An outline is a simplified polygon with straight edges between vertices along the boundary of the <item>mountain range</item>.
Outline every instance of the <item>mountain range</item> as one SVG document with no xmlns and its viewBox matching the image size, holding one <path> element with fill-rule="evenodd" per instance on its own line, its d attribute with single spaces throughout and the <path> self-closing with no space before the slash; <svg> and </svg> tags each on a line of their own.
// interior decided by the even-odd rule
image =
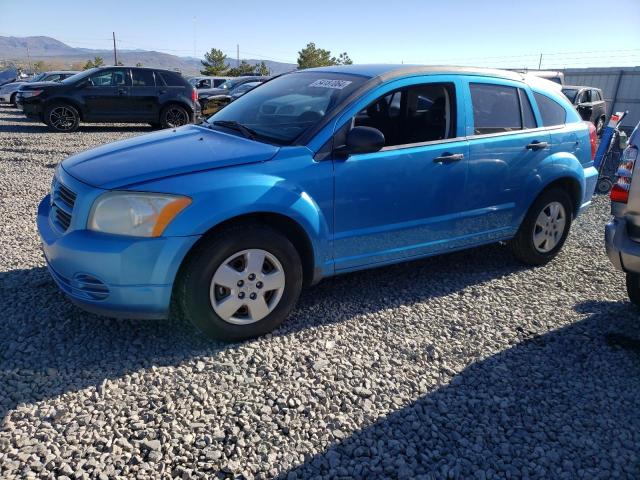
<svg viewBox="0 0 640 480">
<path fill-rule="evenodd" d="M 102 57 L 106 66 L 113 63 L 113 50 L 75 48 L 48 36 L 30 36 L 26 37 L 0 36 L 0 62 L 7 64 L 14 64 L 27 67 L 28 62 L 44 61 L 49 69 L 80 69 L 89 60 L 97 56 Z M 143 66 L 167 69 L 177 70 L 186 75 L 198 74 L 202 66 L 199 58 L 178 56 L 162 52 L 136 49 L 136 50 L 117 50 L 118 61 L 126 65 L 134 65 L 140 62 Z M 253 65 L 264 61 L 273 76 L 296 69 L 296 65 L 268 60 L 256 59 L 242 59 Z M 227 58 L 228 65 L 236 66 L 236 59 Z"/>
</svg>

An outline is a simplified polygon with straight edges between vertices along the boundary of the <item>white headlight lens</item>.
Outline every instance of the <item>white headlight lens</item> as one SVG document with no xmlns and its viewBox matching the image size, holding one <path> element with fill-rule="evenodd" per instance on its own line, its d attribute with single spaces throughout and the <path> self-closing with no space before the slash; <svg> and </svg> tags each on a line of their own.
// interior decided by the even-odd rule
<svg viewBox="0 0 640 480">
<path fill-rule="evenodd" d="M 107 233 L 131 236 L 152 237 L 161 235 L 166 227 L 180 211 L 191 203 L 190 198 L 179 196 L 162 194 L 115 192 L 109 192 L 99 197 L 95 202 L 89 217 L 88 228 L 92 230 Z"/>
</svg>

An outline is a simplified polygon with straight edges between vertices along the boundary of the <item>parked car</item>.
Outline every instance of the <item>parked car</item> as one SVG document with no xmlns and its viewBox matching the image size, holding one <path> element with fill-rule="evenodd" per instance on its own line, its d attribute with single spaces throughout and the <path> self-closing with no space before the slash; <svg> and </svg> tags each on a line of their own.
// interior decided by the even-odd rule
<svg viewBox="0 0 640 480">
<path fill-rule="evenodd" d="M 53 71 L 49 72 L 43 72 L 35 76 L 31 79 L 27 81 L 17 81 L 0 86 L 0 104 L 10 104 L 16 107 L 16 96 L 20 87 L 26 83 L 45 82 L 58 82 L 78 73 L 77 71 Z"/>
<path fill-rule="evenodd" d="M 217 95 L 227 95 L 242 84 L 252 82 L 265 82 L 270 77 L 258 76 L 242 76 L 232 78 L 219 85 L 217 88 L 206 89 L 202 89 L 198 92 L 200 98 L 206 98 Z"/>
<path fill-rule="evenodd" d="M 251 82 L 243 83 L 230 90 L 228 94 L 222 95 L 217 95 L 206 97 L 200 100 L 202 113 L 205 116 L 211 115 L 259 85 L 264 82 L 260 81 Z"/>
<path fill-rule="evenodd" d="M 201 76 L 197 76 L 195 77 L 191 77 L 188 79 L 189 83 L 197 89 L 209 89 L 218 87 L 229 79 L 231 77 L 223 77 Z"/>
<path fill-rule="evenodd" d="M 201 124 L 139 136 L 70 156 L 57 167 L 51 192 L 39 205 L 37 222 L 47 263 L 57 285 L 84 309 L 111 316 L 167 318 L 172 303 L 197 327 L 213 337 L 237 341 L 276 329 L 295 305 L 302 287 L 330 276 L 507 240 L 515 256 L 526 265 L 542 265 L 554 258 L 563 246 L 573 219 L 590 204 L 598 174 L 592 163 L 596 142 L 594 125 L 583 122 L 566 98 L 545 79 L 527 79 L 514 72 L 470 68 L 353 65 L 302 70 L 279 76 L 234 101 Z"/>
<path fill-rule="evenodd" d="M 197 91 L 178 73 L 166 70 L 132 67 L 102 67 L 88 70 L 56 83 L 48 82 L 39 82 L 24 84 L 17 93 L 16 102 L 28 117 L 42 121 L 54 130 L 62 132 L 72 132 L 78 128 L 80 121 L 87 122 L 149 123 L 153 126 L 165 128 L 181 126 L 194 121 L 200 114 Z"/>
<path fill-rule="evenodd" d="M 596 127 L 596 133 L 600 136 L 606 123 L 606 104 L 602 90 L 593 87 L 583 86 L 575 86 L 565 85 L 562 89 L 563 93 L 577 109 L 583 120 L 592 122 Z"/>
<path fill-rule="evenodd" d="M 629 298 L 635 305 L 640 306 L 640 176 L 635 168 L 640 148 L 640 124 L 638 124 L 629 139 L 628 145 L 625 149 L 617 175 L 617 180 L 610 191 L 612 220 L 605 226 L 605 240 L 606 250 L 610 260 L 615 267 L 626 273 L 626 285 Z"/>
</svg>

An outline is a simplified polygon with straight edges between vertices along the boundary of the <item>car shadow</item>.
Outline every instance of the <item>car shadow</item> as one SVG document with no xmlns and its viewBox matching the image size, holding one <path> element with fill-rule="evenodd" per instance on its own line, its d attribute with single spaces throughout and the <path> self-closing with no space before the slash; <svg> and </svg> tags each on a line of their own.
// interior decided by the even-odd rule
<svg viewBox="0 0 640 480">
<path fill-rule="evenodd" d="M 112 319 L 89 314 L 74 306 L 59 290 L 44 267 L 0 272 L 0 307 L 4 320 L 0 324 L 0 383 L 17 382 L 24 386 L 18 396 L 8 397 L 0 393 L 0 421 L 19 404 L 33 402 L 91 386 L 99 387 L 106 380 L 120 377 L 130 372 L 151 367 L 177 365 L 196 356 L 214 356 L 223 350 L 237 348 L 237 344 L 224 344 L 206 339 L 183 321 L 175 318 L 165 321 L 151 321 Z M 385 308 L 422 302 L 432 297 L 443 296 L 472 285 L 517 272 L 523 268 L 515 262 L 501 245 L 492 245 L 472 250 L 332 278 L 304 291 L 298 306 L 289 319 L 272 335 L 283 336 L 305 329 L 348 320 L 352 317 Z M 385 286 L 393 281 L 394 291 L 385 291 Z M 79 368 L 87 374 L 82 376 L 76 375 Z"/>
<path fill-rule="evenodd" d="M 576 309 L 591 312 L 587 318 L 551 332 L 526 338 L 511 348 L 468 366 L 465 370 L 446 380 L 442 386 L 342 439 L 336 439 L 322 452 L 306 458 L 302 464 L 280 475 L 281 479 L 312 478 L 549 478 L 640 478 L 640 351 L 637 347 L 640 333 L 637 310 L 627 302 L 589 302 Z"/>
</svg>

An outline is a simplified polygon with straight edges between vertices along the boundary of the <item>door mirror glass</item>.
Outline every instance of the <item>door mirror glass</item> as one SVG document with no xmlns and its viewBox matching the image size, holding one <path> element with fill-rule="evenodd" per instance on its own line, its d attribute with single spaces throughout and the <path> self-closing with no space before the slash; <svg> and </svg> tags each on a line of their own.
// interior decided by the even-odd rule
<svg viewBox="0 0 640 480">
<path fill-rule="evenodd" d="M 385 138 L 382 132 L 376 128 L 364 126 L 356 126 L 347 133 L 346 142 L 345 146 L 338 149 L 339 153 L 346 155 L 373 153 L 378 151 L 385 146 Z"/>
</svg>

